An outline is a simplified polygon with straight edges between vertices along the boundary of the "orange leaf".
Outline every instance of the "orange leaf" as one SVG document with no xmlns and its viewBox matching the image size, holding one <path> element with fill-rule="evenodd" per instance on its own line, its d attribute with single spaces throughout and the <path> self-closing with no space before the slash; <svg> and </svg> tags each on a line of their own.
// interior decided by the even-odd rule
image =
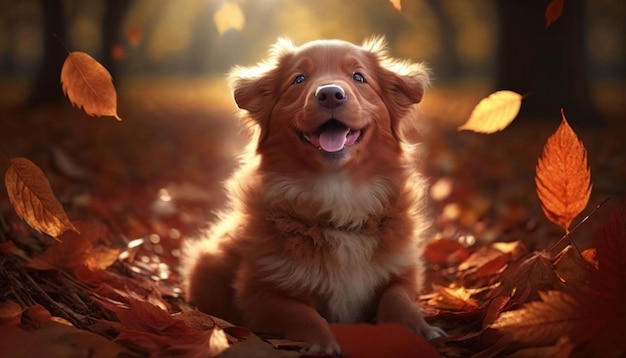
<svg viewBox="0 0 626 358">
<path fill-rule="evenodd" d="M 69 54 L 64 63 L 61 72 L 61 80 L 63 91 L 75 107 L 82 108 L 89 116 L 112 116 L 121 121 L 117 114 L 117 96 L 110 73 L 98 62 L 89 55 L 83 52 L 74 51 Z"/>
<path fill-rule="evenodd" d="M 25 158 L 12 158 L 8 169 L 5 176 L 5 183 L 9 199 L 17 214 L 24 220 L 34 229 L 56 238 L 66 231 L 71 230 L 78 232 L 74 226 L 70 221 L 60 202 L 55 197 L 48 181 L 43 172 L 39 167 L 29 160 Z"/>
<path fill-rule="evenodd" d="M 564 4 L 564 0 L 552 0 L 547 7 L 545 12 L 546 24 L 546 28 L 548 27 L 558 19 L 561 15 L 563 10 Z"/>
<path fill-rule="evenodd" d="M 135 26 L 130 26 L 127 31 L 127 38 L 129 43 L 132 47 L 136 47 L 141 43 L 142 37 L 141 31 Z"/>
<path fill-rule="evenodd" d="M 73 268 L 82 265 L 87 258 L 88 252 L 91 247 L 91 242 L 80 237 L 76 234 L 72 235 L 64 235 L 61 241 L 46 249 L 42 254 L 34 256 L 32 260 L 26 266 L 40 270 L 61 270 L 67 268 Z"/>
<path fill-rule="evenodd" d="M 402 7 L 401 0 L 389 0 L 389 1 L 394 8 L 395 9 L 399 12 L 402 12 Z"/>
<path fill-rule="evenodd" d="M 576 311 L 585 310 L 580 301 L 573 296 L 564 292 L 558 291 L 549 291 L 545 293 L 540 293 L 541 301 L 534 301 L 526 304 L 523 308 L 516 310 L 502 313 L 498 319 L 490 326 L 507 335 L 515 342 L 524 346 L 542 346 L 554 344 L 560 337 L 573 331 L 577 321 L 572 318 L 576 315 Z"/>
<path fill-rule="evenodd" d="M 457 128 L 457 130 L 468 130 L 476 132 L 490 134 L 501 130 L 508 126 L 514 119 L 517 115 L 521 106 L 522 96 L 515 92 L 506 90 L 502 90 L 493 93 L 479 102 L 472 112 L 469 119 L 462 125 Z"/>
<path fill-rule="evenodd" d="M 470 297 L 472 296 L 472 291 L 462 287 L 458 288 L 449 288 L 436 285 L 433 285 L 438 295 L 429 300 L 429 305 L 442 309 L 468 312 L 478 308 L 478 303 Z"/>
<path fill-rule="evenodd" d="M 590 172 L 587 162 L 587 154 L 583 145 L 567 122 L 562 110 L 562 122 L 557 130 L 547 141 L 544 147 L 543 153 L 537 164 L 535 181 L 537 186 L 537 193 L 540 199 L 543 212 L 551 221 L 568 231 L 572 221 L 587 205 L 591 193 Z"/>
</svg>

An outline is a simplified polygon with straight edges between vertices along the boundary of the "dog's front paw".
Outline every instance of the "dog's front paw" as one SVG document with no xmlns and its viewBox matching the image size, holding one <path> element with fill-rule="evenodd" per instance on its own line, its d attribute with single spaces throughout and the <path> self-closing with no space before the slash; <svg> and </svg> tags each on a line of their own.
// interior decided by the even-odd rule
<svg viewBox="0 0 626 358">
<path fill-rule="evenodd" d="M 447 337 L 447 333 L 441 328 L 436 326 L 433 326 L 423 321 L 423 323 L 418 325 L 418 327 L 417 332 L 421 334 L 426 340 L 430 340 L 441 337 Z"/>
<path fill-rule="evenodd" d="M 342 352 L 338 342 L 334 342 L 326 345 L 317 344 L 313 344 L 307 349 L 305 349 L 306 352 L 311 353 L 328 355 L 340 357 L 342 356 Z"/>
</svg>

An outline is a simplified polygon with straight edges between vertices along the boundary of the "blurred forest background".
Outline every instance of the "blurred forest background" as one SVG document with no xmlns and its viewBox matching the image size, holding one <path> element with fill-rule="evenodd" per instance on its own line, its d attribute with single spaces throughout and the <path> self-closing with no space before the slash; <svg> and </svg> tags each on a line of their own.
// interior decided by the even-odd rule
<svg viewBox="0 0 626 358">
<path fill-rule="evenodd" d="M 591 102 L 599 86 L 623 84 L 626 76 L 626 3 L 619 0 L 570 0 L 565 2 L 563 14 L 555 24 L 546 29 L 544 14 L 549 0 L 513 1 L 420 0 L 322 1 L 289 0 L 92 0 L 34 0 L 8 1 L 0 2 L 0 74 L 4 80 L 19 81 L 26 86 L 2 90 L 3 97 L 23 96 L 31 104 L 59 100 L 62 96 L 58 82 L 58 74 L 67 51 L 52 34 L 58 35 L 70 50 L 87 52 L 97 59 L 111 72 L 118 87 L 139 78 L 172 77 L 184 78 L 221 77 L 233 64 L 251 64 L 263 57 L 269 45 L 282 35 L 299 43 L 320 38 L 339 38 L 358 43 L 373 34 L 385 34 L 394 55 L 427 62 L 434 70 L 436 87 L 475 80 L 495 89 L 505 89 L 534 94 L 525 103 L 524 109 L 534 114 L 550 115 L 563 106 L 572 114 L 572 120 L 595 115 Z M 624 87 L 614 87 L 623 94 Z"/>
<path fill-rule="evenodd" d="M 525 236 L 539 240 L 544 235 L 527 232 L 544 220 L 534 188 L 534 169 L 546 139 L 559 125 L 561 107 L 589 152 L 594 187 L 590 207 L 606 196 L 624 198 L 626 173 L 626 124 L 626 2 L 622 0 L 565 0 L 562 15 L 548 27 L 544 16 L 550 0 L 175 0 L 0 0 L 0 143 L 10 156 L 26 156 L 42 167 L 56 192 L 68 209 L 86 207 L 98 216 L 117 216 L 119 224 L 131 239 L 155 230 L 138 224 L 131 214 L 160 218 L 178 215 L 177 229 L 189 222 L 202 223 L 223 199 L 220 188 L 243 144 L 233 116 L 235 107 L 224 76 L 233 65 L 251 65 L 262 59 L 278 37 L 288 37 L 298 44 L 318 38 L 338 38 L 359 43 L 373 34 L 386 36 L 392 55 L 425 62 L 433 69 L 433 87 L 426 95 L 422 107 L 430 131 L 425 129 L 426 171 L 439 192 L 435 196 L 440 232 L 447 237 L 466 237 L 467 232 L 485 241 L 520 238 L 502 235 L 519 235 L 519 227 Z M 118 94 L 118 112 L 123 121 L 92 118 L 72 107 L 61 91 L 60 71 L 68 50 L 88 52 L 111 72 Z M 525 94 L 521 113 L 509 129 L 489 136 L 455 131 L 482 97 L 502 88 Z M 196 203 L 185 210 L 171 203 L 177 198 Z M 1 210 L 10 211 L 4 192 Z"/>
</svg>

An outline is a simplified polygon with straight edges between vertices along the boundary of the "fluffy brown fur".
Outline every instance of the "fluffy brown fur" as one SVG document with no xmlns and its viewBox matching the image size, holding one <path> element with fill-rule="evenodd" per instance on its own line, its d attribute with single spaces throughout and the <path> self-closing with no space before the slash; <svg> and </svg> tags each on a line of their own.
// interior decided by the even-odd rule
<svg viewBox="0 0 626 358">
<path fill-rule="evenodd" d="M 420 214 L 425 185 L 415 168 L 416 161 L 401 134 L 403 124 L 416 121 L 416 104 L 420 102 L 428 82 L 428 75 L 424 65 L 390 59 L 381 39 L 373 39 L 359 46 L 338 40 L 318 40 L 297 47 L 287 40 L 280 40 L 273 46 L 268 60 L 253 67 L 237 67 L 229 74 L 235 98 L 244 118 L 259 129 L 257 141 L 227 184 L 229 205 L 206 238 L 190 244 L 186 251 L 185 273 L 189 301 L 201 310 L 252 328 L 311 343 L 312 350 L 339 354 L 340 350 L 327 322 L 379 321 L 399 323 L 429 338 L 442 335 L 442 331 L 425 322 L 414 300 L 422 285 L 423 232 L 427 224 Z M 346 134 L 342 140 L 333 130 Z"/>
</svg>

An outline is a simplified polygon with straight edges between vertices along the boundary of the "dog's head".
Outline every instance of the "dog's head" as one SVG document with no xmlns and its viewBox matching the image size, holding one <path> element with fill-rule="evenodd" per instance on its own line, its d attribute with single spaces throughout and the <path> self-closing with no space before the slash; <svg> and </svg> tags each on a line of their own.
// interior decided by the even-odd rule
<svg viewBox="0 0 626 358">
<path fill-rule="evenodd" d="M 248 112 L 244 115 L 261 128 L 257 152 L 267 157 L 280 156 L 283 163 L 287 157 L 294 159 L 291 167 L 340 167 L 365 161 L 377 155 L 400 150 L 402 121 L 413 119 L 408 114 L 421 100 L 428 82 L 428 72 L 422 64 L 395 60 L 388 56 L 383 39 L 374 38 L 359 46 L 340 40 L 323 40 L 313 41 L 297 47 L 287 40 L 280 40 L 273 46 L 268 60 L 252 67 L 237 67 L 229 74 L 235 100 L 240 108 Z"/>
</svg>

